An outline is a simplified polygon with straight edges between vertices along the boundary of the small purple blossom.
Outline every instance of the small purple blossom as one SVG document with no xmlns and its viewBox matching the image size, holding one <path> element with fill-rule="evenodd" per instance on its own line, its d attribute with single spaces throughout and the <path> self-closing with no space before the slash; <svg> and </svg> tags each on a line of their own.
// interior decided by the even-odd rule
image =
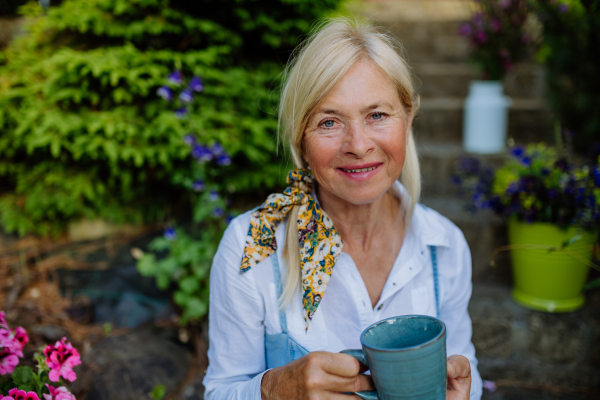
<svg viewBox="0 0 600 400">
<path fill-rule="evenodd" d="M 499 32 L 502 26 L 501 21 L 495 18 L 491 20 L 491 27 L 494 32 Z"/>
<path fill-rule="evenodd" d="M 176 240 L 177 236 L 175 231 L 174 228 L 170 227 L 164 230 L 164 234 L 163 235 L 165 239 L 172 241 Z"/>
<path fill-rule="evenodd" d="M 473 30 L 470 24 L 468 23 L 462 23 L 460 27 L 458 33 L 462 36 L 469 36 L 472 34 Z"/>
<path fill-rule="evenodd" d="M 194 191 L 199 192 L 204 190 L 205 189 L 205 185 L 203 181 L 201 180 L 196 180 L 195 182 L 194 180 L 192 187 Z"/>
<path fill-rule="evenodd" d="M 215 202 L 219 200 L 219 193 L 215 191 L 211 191 L 209 195 L 209 200 L 213 202 Z"/>
<path fill-rule="evenodd" d="M 204 90 L 204 88 L 203 81 L 201 77 L 194 76 L 191 80 L 189 84 L 189 89 L 196 92 L 200 92 Z"/>
<path fill-rule="evenodd" d="M 231 164 L 232 162 L 231 158 L 226 154 L 225 154 L 218 156 L 216 159 L 217 164 L 221 166 L 226 166 Z"/>
<path fill-rule="evenodd" d="M 569 8 L 569 6 L 567 4 L 563 3 L 559 5 L 558 10 L 560 13 L 564 13 L 568 12 Z"/>
<path fill-rule="evenodd" d="M 186 114 L 187 116 L 188 111 L 186 107 L 181 107 L 175 111 L 175 116 L 178 118 L 183 118 Z"/>
<path fill-rule="evenodd" d="M 168 77 L 169 82 L 176 85 L 181 85 L 183 82 L 183 76 L 180 70 L 175 70 L 177 71 L 173 71 Z"/>
<path fill-rule="evenodd" d="M 192 152 L 192 156 L 200 162 L 204 162 L 209 161 L 213 159 L 213 155 L 209 148 L 205 146 L 198 144 L 194 144 L 193 147 Z"/>
<path fill-rule="evenodd" d="M 500 8 L 504 9 L 508 8 L 511 5 L 512 1 L 513 0 L 499 0 L 498 2 L 498 6 L 499 4 Z"/>
<path fill-rule="evenodd" d="M 487 36 L 485 32 L 483 31 L 479 31 L 475 34 L 474 41 L 477 43 L 482 44 L 486 42 L 487 40 Z"/>
<path fill-rule="evenodd" d="M 600 187 L 600 166 L 597 166 L 593 168 L 592 172 L 594 179 L 595 186 Z"/>
<path fill-rule="evenodd" d="M 190 134 L 185 135 L 183 140 L 186 145 L 192 146 L 197 143 L 194 135 L 190 133 Z"/>
<path fill-rule="evenodd" d="M 521 146 L 516 146 L 518 147 L 514 147 L 509 151 L 510 155 L 518 159 L 519 159 L 523 156 L 524 152 L 524 148 Z"/>
<path fill-rule="evenodd" d="M 214 143 L 210 148 L 210 150 L 215 157 L 218 157 L 226 154 L 225 150 L 221 144 L 217 143 Z"/>
<path fill-rule="evenodd" d="M 164 100 L 171 101 L 173 97 L 173 92 L 170 88 L 166 86 L 161 86 L 157 91 L 157 95 L 164 99 Z"/>
<path fill-rule="evenodd" d="M 217 207 L 212 211 L 212 215 L 215 217 L 219 218 L 223 217 L 224 213 L 223 209 L 219 207 Z"/>
<path fill-rule="evenodd" d="M 225 220 L 226 223 L 229 224 L 230 224 L 235 217 L 233 214 L 228 214 L 228 215 Z"/>
<path fill-rule="evenodd" d="M 193 93 L 191 89 L 185 89 L 179 94 L 179 98 L 182 102 L 186 103 L 190 103 L 192 102 L 194 98 Z"/>
</svg>

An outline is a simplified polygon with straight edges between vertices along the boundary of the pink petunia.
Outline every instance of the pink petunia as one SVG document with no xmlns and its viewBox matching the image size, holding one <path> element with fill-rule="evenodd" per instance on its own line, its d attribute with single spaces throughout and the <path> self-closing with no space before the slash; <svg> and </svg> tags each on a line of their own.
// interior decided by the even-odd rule
<svg viewBox="0 0 600 400">
<path fill-rule="evenodd" d="M 63 386 L 56 388 L 46 383 L 46 385 L 51 394 L 43 394 L 44 400 L 76 400 L 75 396 L 69 392 L 67 388 Z"/>
<path fill-rule="evenodd" d="M 40 400 L 38 396 L 35 392 L 32 391 L 28 392 L 23 391 L 25 390 L 20 390 L 16 388 L 9 390 L 8 394 L 14 398 L 14 400 Z"/>
<path fill-rule="evenodd" d="M 4 396 L 0 394 L 0 400 L 16 400 L 11 396 Z"/>
<path fill-rule="evenodd" d="M 58 382 L 61 376 L 72 382 L 76 379 L 76 375 L 72 369 L 75 366 L 81 364 L 80 356 L 77 350 L 71 344 L 66 342 L 66 338 L 61 339 L 63 340 L 56 342 L 55 346 L 48 345 L 44 350 L 44 354 L 46 357 L 46 363 L 50 368 L 49 379 L 53 382 Z"/>
<path fill-rule="evenodd" d="M 12 352 L 19 357 L 23 357 L 22 351 L 25 345 L 29 340 L 28 336 L 24 328 L 18 327 L 12 331 L 13 335 L 12 344 Z"/>
<path fill-rule="evenodd" d="M 7 328 L 0 328 L 0 349 L 11 349 L 13 345 L 13 341 L 14 333 L 12 332 Z"/>
<path fill-rule="evenodd" d="M 8 328 L 8 326 L 5 319 L 5 313 L 4 311 L 0 311 L 0 327 Z"/>
<path fill-rule="evenodd" d="M 2 351 L 0 354 L 0 375 L 3 375 L 12 373 L 17 365 L 18 365 L 19 361 L 18 357 L 10 351 Z"/>
</svg>

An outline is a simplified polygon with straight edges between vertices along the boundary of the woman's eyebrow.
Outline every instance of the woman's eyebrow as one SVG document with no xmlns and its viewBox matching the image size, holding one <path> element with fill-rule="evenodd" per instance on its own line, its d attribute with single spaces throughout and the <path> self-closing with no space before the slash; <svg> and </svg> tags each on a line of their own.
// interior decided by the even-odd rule
<svg viewBox="0 0 600 400">
<path fill-rule="evenodd" d="M 386 106 L 393 109 L 392 105 L 390 103 L 383 101 L 379 102 L 377 102 L 370 105 L 361 109 L 361 113 L 365 113 L 371 110 L 384 106 Z M 332 109 L 322 108 L 316 110 L 315 114 L 330 114 L 339 115 L 344 114 L 336 109 Z"/>
</svg>

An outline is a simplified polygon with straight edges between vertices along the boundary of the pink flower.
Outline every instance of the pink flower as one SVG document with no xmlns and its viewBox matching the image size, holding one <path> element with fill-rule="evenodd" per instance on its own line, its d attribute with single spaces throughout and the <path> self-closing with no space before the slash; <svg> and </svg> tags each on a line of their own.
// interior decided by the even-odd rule
<svg viewBox="0 0 600 400">
<path fill-rule="evenodd" d="M 14 400 L 40 400 L 38 396 L 35 392 L 32 391 L 28 392 L 23 391 L 25 390 L 20 390 L 16 388 L 9 390 L 8 394 L 14 398 Z"/>
<path fill-rule="evenodd" d="M 76 400 L 75 396 L 69 392 L 67 388 L 63 386 L 56 388 L 46 383 L 46 385 L 51 394 L 43 394 L 44 400 Z"/>
<path fill-rule="evenodd" d="M 25 345 L 29 340 L 28 336 L 24 328 L 18 327 L 13 330 L 12 348 L 12 352 L 19 357 L 23 357 L 22 351 Z"/>
<path fill-rule="evenodd" d="M 46 357 L 46 362 L 50 368 L 49 379 L 53 382 L 58 382 L 61 376 L 72 382 L 76 379 L 76 375 L 71 368 L 82 363 L 78 352 L 71 344 L 66 342 L 66 338 L 61 339 L 63 340 L 56 342 L 55 346 L 48 345 L 44 350 L 44 354 Z"/>
<path fill-rule="evenodd" d="M 12 348 L 13 344 L 13 333 L 7 328 L 0 328 L 0 349 L 5 348 Z"/>
<path fill-rule="evenodd" d="M 18 365 L 19 361 L 18 357 L 10 351 L 5 350 L 0 352 L 0 375 L 3 375 L 12 373 L 17 365 Z"/>
<path fill-rule="evenodd" d="M 12 397 L 10 396 L 4 396 L 0 394 L 0 400 L 16 400 Z"/>
<path fill-rule="evenodd" d="M 5 319 L 5 313 L 4 311 L 0 311 L 0 327 L 8 328 L 8 326 Z"/>
</svg>

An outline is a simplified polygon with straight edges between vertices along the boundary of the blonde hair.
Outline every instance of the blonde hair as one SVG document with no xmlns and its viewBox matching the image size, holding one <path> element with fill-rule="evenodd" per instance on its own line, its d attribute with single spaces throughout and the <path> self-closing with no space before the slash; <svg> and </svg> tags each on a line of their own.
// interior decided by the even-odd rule
<svg viewBox="0 0 600 400">
<path fill-rule="evenodd" d="M 303 157 L 303 134 L 314 110 L 357 61 L 364 59 L 369 60 L 384 71 L 396 87 L 407 117 L 413 117 L 418 109 L 419 101 L 415 94 L 409 66 L 401 55 L 401 44 L 388 34 L 381 33 L 369 23 L 347 18 L 336 18 L 328 20 L 316 27 L 311 36 L 295 50 L 293 60 L 288 65 L 285 72 L 285 83 L 282 91 L 279 109 L 278 139 L 288 145 L 292 160 L 296 168 L 307 168 L 306 162 Z M 301 270 L 297 226 L 298 206 L 294 206 L 289 214 L 283 254 L 287 267 L 280 307 L 287 306 L 300 286 Z M 410 224 L 411 217 L 420 194 L 420 168 L 412 131 L 409 131 L 405 160 L 400 179 L 412 199 L 407 215 L 406 222 Z"/>
</svg>

